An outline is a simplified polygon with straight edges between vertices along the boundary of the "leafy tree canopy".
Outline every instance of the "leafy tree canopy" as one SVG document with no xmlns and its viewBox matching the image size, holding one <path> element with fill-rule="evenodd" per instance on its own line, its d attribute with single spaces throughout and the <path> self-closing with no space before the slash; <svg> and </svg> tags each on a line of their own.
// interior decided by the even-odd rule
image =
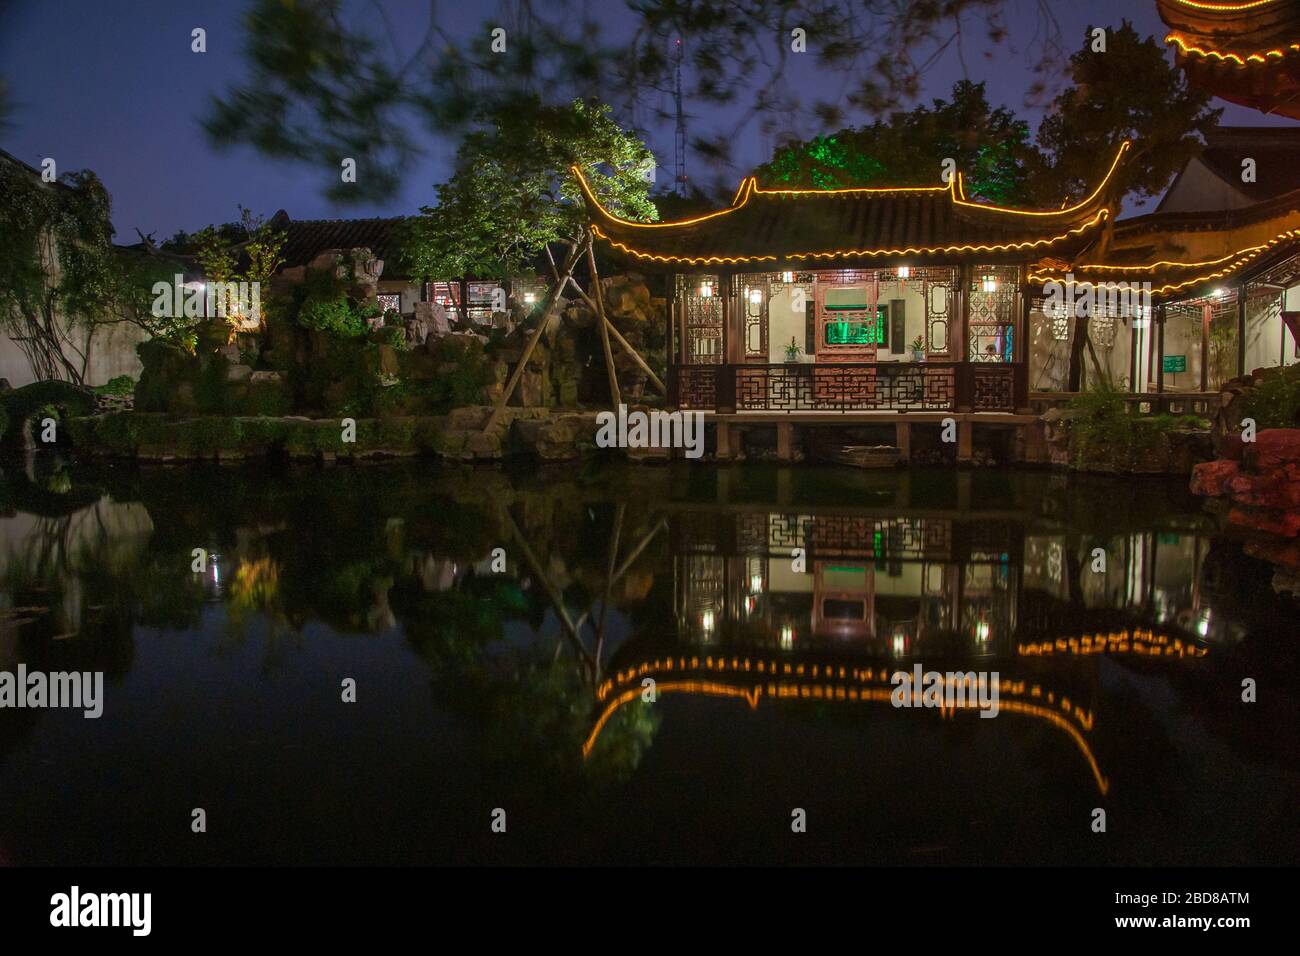
<svg viewBox="0 0 1300 956">
<path fill-rule="evenodd" d="M 425 207 L 409 225 L 404 255 L 412 272 L 429 278 L 510 275 L 535 258 L 547 243 L 577 242 L 584 224 L 581 196 L 569 166 L 579 166 L 603 204 L 618 215 L 650 222 L 658 218 L 644 173 L 653 157 L 643 142 L 614 122 L 609 107 L 579 99 L 564 107 L 547 106 L 534 99 L 519 101 L 510 108 L 484 117 L 483 128 L 467 136 L 458 151 L 453 177 L 438 187 L 438 205 Z"/>
<path fill-rule="evenodd" d="M 1107 30 L 1105 51 L 1095 49 L 1091 27 L 1085 31 L 1085 43 L 1071 58 L 1068 73 L 1071 84 L 1056 97 L 1039 128 L 1037 142 L 1045 157 L 1046 170 L 1036 181 L 1040 182 L 1039 200 L 1046 204 L 1058 203 L 1061 197 L 1080 198 L 1096 186 L 1100 168 L 1126 138 L 1134 143 L 1116 175 L 1114 194 L 1142 199 L 1160 194 L 1186 162 L 1201 150 L 1203 136 L 1217 125 L 1222 110 L 1209 108 L 1210 95 L 1190 87 L 1181 71 L 1170 64 L 1164 48 L 1154 37 L 1141 38 L 1127 20 L 1118 28 Z"/>
<path fill-rule="evenodd" d="M 990 107 L 983 84 L 960 80 L 953 88 L 951 100 L 935 99 L 931 106 L 920 105 L 910 111 L 893 113 L 888 119 L 781 147 L 770 161 L 755 171 L 762 185 L 825 189 L 871 186 L 931 186 L 941 184 L 942 161 L 950 157 L 965 174 L 967 193 L 996 202 L 1016 202 L 1028 197 L 1027 176 L 1037 153 L 1031 142 L 1029 125 L 1004 107 Z"/>
<path fill-rule="evenodd" d="M 967 192 L 986 201 L 1049 207 L 1084 196 L 1095 187 L 1108 161 L 1126 138 L 1134 144 L 1111 185 L 1115 196 L 1151 197 L 1163 191 L 1174 174 L 1201 148 L 1201 137 L 1215 126 L 1221 111 L 1208 108 L 1209 96 L 1190 88 L 1153 37 L 1141 38 L 1127 20 L 1106 32 L 1104 49 L 1099 48 L 1091 26 L 1085 31 L 1083 46 L 1069 59 L 1069 86 L 1059 93 L 1032 140 L 1029 125 L 1004 107 L 990 107 L 983 84 L 958 81 L 949 100 L 940 99 L 870 124 L 784 146 L 756 172 L 761 182 L 803 188 L 938 185 L 942 161 L 951 157 L 964 175 Z"/>
</svg>

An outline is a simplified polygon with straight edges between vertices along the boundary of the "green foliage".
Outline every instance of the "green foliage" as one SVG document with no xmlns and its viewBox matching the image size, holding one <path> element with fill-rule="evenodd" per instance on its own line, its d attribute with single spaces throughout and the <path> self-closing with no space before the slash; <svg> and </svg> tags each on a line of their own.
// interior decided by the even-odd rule
<svg viewBox="0 0 1300 956">
<path fill-rule="evenodd" d="M 1127 21 L 1108 31 L 1106 53 L 1093 52 L 1091 28 L 1085 32 L 1083 46 L 1069 60 L 1070 86 L 1060 92 L 1031 142 L 1028 124 L 1006 108 L 989 106 L 983 83 L 957 82 L 950 99 L 890 115 L 888 119 L 782 147 L 756 173 L 763 184 L 824 189 L 863 186 L 938 185 L 942 159 L 954 158 L 969 195 L 996 203 L 1054 208 L 1065 198 L 1078 199 L 1095 189 L 1105 165 L 1126 138 L 1134 143 L 1111 184 L 1115 195 L 1142 198 L 1160 194 L 1171 178 L 1200 148 L 1200 136 L 1215 126 L 1221 111 L 1208 108 L 1209 96 L 1190 88 L 1154 37 L 1141 38 Z"/>
<path fill-rule="evenodd" d="M 952 158 L 964 175 L 968 195 L 1003 203 L 1024 201 L 1028 196 L 1027 175 L 1036 158 L 1028 124 L 1004 107 L 990 107 L 983 84 L 961 80 L 954 85 L 951 100 L 935 99 L 932 106 L 921 105 L 908 112 L 894 112 L 888 119 L 782 147 L 756 174 L 764 185 L 822 189 L 870 186 L 940 186 L 943 159 Z"/>
<path fill-rule="evenodd" d="M 1300 427 L 1300 365 L 1291 365 L 1268 373 L 1245 395 L 1242 416 L 1253 418 L 1258 429 Z"/>
<path fill-rule="evenodd" d="M 570 167 L 579 166 L 603 204 L 619 215 L 648 222 L 658 218 L 642 173 L 653 157 L 645 145 L 615 122 L 608 107 L 579 99 L 563 107 L 549 107 L 534 99 L 513 103 L 510 109 L 480 116 L 484 128 L 468 135 L 459 148 L 453 178 L 438 187 L 438 206 L 427 206 L 407 225 L 402 256 L 412 274 L 431 278 L 508 275 L 521 271 L 549 243 L 573 241 L 581 232 L 585 216 L 579 189 Z"/>
<path fill-rule="evenodd" d="M 284 261 L 282 251 L 288 235 L 273 228 L 260 217 L 240 205 L 241 218 L 239 231 L 232 236 L 227 228 L 206 227 L 192 238 L 196 257 L 209 283 L 248 283 L 250 288 L 269 289 L 270 280 Z M 249 316 L 243 315 L 243 304 L 232 298 L 220 305 L 233 338 L 235 332 Z M 269 295 L 263 298 L 259 293 L 259 313 L 274 307 Z"/>
<path fill-rule="evenodd" d="M 340 278 L 331 271 L 310 270 L 303 283 L 295 289 L 291 310 L 300 326 L 347 339 L 360 338 L 368 332 L 370 319 L 380 314 L 378 305 L 374 302 L 353 300 L 347 293 L 347 282 L 354 277 L 355 263 L 350 263 L 348 279 Z"/>
<path fill-rule="evenodd" d="M 1070 408 L 1077 413 L 1070 423 L 1071 452 L 1077 464 L 1110 464 L 1126 467 L 1140 462 L 1144 456 L 1158 449 L 1174 429 L 1208 429 L 1210 423 L 1195 416 L 1176 416 L 1165 414 L 1143 416 L 1134 413 L 1131 403 L 1124 399 L 1125 392 L 1109 383 L 1101 383 L 1071 401 Z"/>
<path fill-rule="evenodd" d="M 312 296 L 304 301 L 298 313 L 298 322 L 305 328 L 325 332 L 347 338 L 358 338 L 367 332 L 366 319 L 342 292 L 329 296 Z"/>
<path fill-rule="evenodd" d="M 93 391 L 98 394 L 112 396 L 122 397 L 134 394 L 135 380 L 129 375 L 122 375 L 114 377 L 104 384 L 94 387 Z"/>
<path fill-rule="evenodd" d="M 1105 53 L 1092 51 L 1092 28 L 1085 29 L 1083 47 L 1070 58 L 1069 74 L 1073 84 L 1058 94 L 1039 128 L 1037 139 L 1046 159 L 1037 179 L 1041 204 L 1056 204 L 1065 196 L 1080 198 L 1096 187 L 1100 158 L 1112 156 L 1123 139 L 1133 143 L 1112 184 L 1116 196 L 1150 197 L 1160 194 L 1173 176 L 1201 148 L 1199 137 L 1215 126 L 1222 111 L 1208 108 L 1210 95 L 1189 86 L 1182 72 L 1170 62 L 1164 45 L 1152 37 L 1141 38 L 1127 20 L 1118 28 L 1107 29 Z"/>
<path fill-rule="evenodd" d="M 63 175 L 57 183 L 46 183 L 30 170 L 8 161 L 0 161 L 0 329 L 21 344 L 35 378 L 82 382 L 86 361 L 77 344 L 84 329 L 95 324 L 135 319 L 148 311 L 148 287 L 141 287 L 126 267 L 124 256 L 112 245 L 111 199 L 95 174 L 87 170 Z"/>
</svg>

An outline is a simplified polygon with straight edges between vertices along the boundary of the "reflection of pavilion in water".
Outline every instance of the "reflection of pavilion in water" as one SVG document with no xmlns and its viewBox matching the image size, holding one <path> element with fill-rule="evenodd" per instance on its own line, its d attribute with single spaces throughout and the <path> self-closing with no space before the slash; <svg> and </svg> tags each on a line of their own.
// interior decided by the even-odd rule
<svg viewBox="0 0 1300 956">
<path fill-rule="evenodd" d="M 1104 655 L 1163 659 L 1174 665 L 1207 655 L 1204 639 L 1223 627 L 1209 615 L 1196 584 L 1205 543 L 1196 533 L 1137 532 L 1107 540 L 1107 571 L 1093 572 L 1086 561 L 1096 543 L 1048 526 L 1045 531 L 988 511 L 920 511 L 900 517 L 897 509 L 686 508 L 671 520 L 677 635 L 673 643 L 625 646 L 612 662 L 597 692 L 601 710 L 584 749 L 589 752 L 614 713 L 642 696 L 647 677 L 654 680 L 657 693 L 738 699 L 757 709 L 763 701 L 804 700 L 891 711 L 892 677 L 904 659 L 940 671 L 974 672 L 983 660 L 1000 673 L 1000 711 L 1046 724 L 1064 734 L 1082 757 L 1099 793 L 1111 787 L 1096 753 L 1093 732 L 1101 697 L 1097 669 L 1083 659 Z M 932 716 L 955 719 L 976 709 L 972 701 L 962 708 L 925 711 Z"/>
<path fill-rule="evenodd" d="M 672 523 L 676 614 L 679 641 L 703 647 L 735 644 L 784 650 L 831 647 L 902 659 L 919 655 L 970 658 L 1006 656 L 1020 643 L 1145 627 L 1193 638 L 1212 636 L 1216 624 L 1196 585 L 1205 544 L 1198 535 L 1151 532 L 1131 533 L 1106 542 L 1107 570 L 1092 572 L 1092 543 L 1002 520 L 928 515 L 903 516 L 840 511 L 814 512 L 698 511 Z"/>
</svg>

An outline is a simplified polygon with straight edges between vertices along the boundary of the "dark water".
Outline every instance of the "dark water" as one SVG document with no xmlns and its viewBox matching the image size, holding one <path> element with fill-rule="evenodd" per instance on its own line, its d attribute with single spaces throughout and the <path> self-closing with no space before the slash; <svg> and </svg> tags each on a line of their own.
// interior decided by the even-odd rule
<svg viewBox="0 0 1300 956">
<path fill-rule="evenodd" d="M 858 472 L 846 469 L 573 466 L 546 473 L 439 469 L 429 464 L 272 470 L 85 468 L 47 461 L 5 469 L 0 527 L 0 670 L 105 671 L 104 716 L 86 720 L 79 710 L 0 710 L 0 860 L 12 864 L 503 862 L 1210 863 L 1294 862 L 1300 841 L 1297 612 L 1271 595 L 1268 571 L 1224 540 L 1179 483 L 983 471 Z M 922 668 L 999 673 L 1001 710 L 994 720 L 963 710 L 891 707 L 887 673 Z M 1258 702 L 1241 702 L 1243 678 L 1257 682 Z M 207 832 L 191 832 L 193 809 L 206 811 Z M 1094 808 L 1106 810 L 1106 833 L 1092 832 Z M 806 812 L 806 833 L 791 832 L 794 809 Z M 506 833 L 491 832 L 495 809 L 505 810 Z M 356 703 L 342 701 L 344 680 L 356 681 Z M 195 573 L 193 548 L 216 555 Z M 644 679 L 655 680 L 656 701 L 641 700 Z"/>
</svg>

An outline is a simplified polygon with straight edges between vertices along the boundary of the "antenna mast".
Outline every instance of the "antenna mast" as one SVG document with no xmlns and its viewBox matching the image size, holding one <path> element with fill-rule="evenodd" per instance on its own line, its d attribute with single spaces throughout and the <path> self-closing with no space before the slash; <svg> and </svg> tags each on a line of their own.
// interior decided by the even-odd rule
<svg viewBox="0 0 1300 956">
<path fill-rule="evenodd" d="M 687 179 L 686 168 L 686 128 L 683 108 L 681 75 L 683 54 L 682 39 L 678 37 L 675 42 L 675 101 L 676 117 L 675 140 L 676 189 L 678 196 L 685 196 Z"/>
</svg>

